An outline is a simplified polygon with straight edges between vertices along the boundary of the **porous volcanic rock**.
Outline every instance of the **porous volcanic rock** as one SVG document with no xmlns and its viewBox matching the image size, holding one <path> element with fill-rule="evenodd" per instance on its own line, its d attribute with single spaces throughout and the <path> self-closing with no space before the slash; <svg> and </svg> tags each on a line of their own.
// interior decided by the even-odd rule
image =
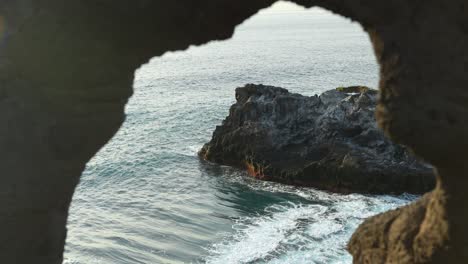
<svg viewBox="0 0 468 264">
<path fill-rule="evenodd" d="M 236 103 L 231 106 L 229 115 L 223 122 L 221 126 L 217 126 L 211 141 L 200 150 L 199 155 L 206 160 L 222 164 L 246 168 L 252 176 L 262 179 L 303 186 L 310 186 L 338 192 L 388 193 L 423 193 L 432 189 L 436 183 L 432 167 L 418 160 L 403 147 L 388 140 L 378 128 L 374 116 L 377 100 L 377 91 L 361 86 L 334 89 L 317 96 L 310 97 L 292 93 L 285 89 L 271 86 L 249 84 L 236 90 Z"/>
</svg>

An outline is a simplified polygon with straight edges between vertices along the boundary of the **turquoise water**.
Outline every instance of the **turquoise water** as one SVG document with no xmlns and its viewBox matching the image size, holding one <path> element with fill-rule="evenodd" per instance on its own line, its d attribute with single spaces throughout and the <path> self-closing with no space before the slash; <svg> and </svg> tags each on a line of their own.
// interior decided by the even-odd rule
<svg viewBox="0 0 468 264">
<path fill-rule="evenodd" d="M 73 200 L 68 227 L 65 263 L 275 263 L 351 263 L 351 258 L 344 249 L 348 238 L 363 219 L 383 211 L 402 205 L 415 198 L 410 196 L 386 196 L 338 195 L 315 190 L 259 181 L 249 178 L 243 171 L 200 161 L 195 153 L 209 140 L 214 129 L 228 113 L 229 106 L 234 102 L 234 89 L 247 83 L 260 83 L 285 87 L 291 91 L 311 95 L 339 86 L 359 84 L 377 86 L 378 71 L 368 38 L 359 26 L 339 17 L 318 9 L 305 10 L 292 8 L 285 10 L 275 8 L 262 12 L 238 27 L 232 40 L 220 42 L 213 42 L 201 47 L 191 47 L 188 51 L 169 53 L 152 60 L 135 73 L 135 92 L 126 109 L 127 120 L 114 139 L 89 162 Z"/>
</svg>

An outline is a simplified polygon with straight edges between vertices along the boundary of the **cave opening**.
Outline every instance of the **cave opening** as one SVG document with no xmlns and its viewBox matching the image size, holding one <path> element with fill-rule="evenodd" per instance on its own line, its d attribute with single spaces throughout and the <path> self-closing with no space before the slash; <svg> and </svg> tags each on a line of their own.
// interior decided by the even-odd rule
<svg viewBox="0 0 468 264">
<path fill-rule="evenodd" d="M 234 101 L 234 89 L 248 83 L 265 84 L 282 87 L 296 93 L 312 95 L 343 86 L 362 85 L 377 88 L 379 71 L 369 39 L 359 24 L 319 8 L 306 9 L 291 3 L 280 1 L 271 7 L 261 11 L 237 27 L 234 35 L 230 40 L 213 42 L 184 51 L 170 52 L 151 60 L 135 72 L 134 93 L 126 108 L 126 121 L 114 138 L 89 162 L 74 197 L 70 211 L 65 257 L 65 263 L 178 263 L 186 262 L 231 263 L 257 262 L 282 263 L 352 261 L 345 249 L 346 242 L 355 228 L 364 218 L 406 203 L 415 197 L 369 197 L 358 195 L 335 195 L 313 190 L 257 181 L 246 176 L 243 171 L 200 161 L 196 153 L 209 139 L 216 125 L 220 124 Z"/>
</svg>

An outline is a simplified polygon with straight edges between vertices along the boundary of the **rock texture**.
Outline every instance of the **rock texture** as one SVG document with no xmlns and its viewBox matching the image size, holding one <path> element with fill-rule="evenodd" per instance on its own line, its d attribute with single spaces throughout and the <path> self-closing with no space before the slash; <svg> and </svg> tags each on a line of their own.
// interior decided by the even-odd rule
<svg viewBox="0 0 468 264">
<path fill-rule="evenodd" d="M 72 194 L 86 163 L 117 131 L 124 119 L 124 106 L 132 91 L 133 71 L 152 57 L 171 51 L 231 37 L 235 27 L 260 9 L 272 4 L 275 0 L 175 0 L 171 1 L 155 0 L 1 0 L 0 5 L 0 157 L 0 258 L 3 263 L 61 263 L 66 233 L 66 221 Z M 410 207 L 401 209 L 397 215 L 393 212 L 371 219 L 363 227 L 373 226 L 367 234 L 360 228 L 349 247 L 357 263 L 382 263 L 398 252 L 402 263 L 468 263 L 468 215 L 466 207 L 468 183 L 468 88 L 468 5 L 466 0 L 385 1 L 365 0 L 356 1 L 338 0 L 294 0 L 293 2 L 309 7 L 317 5 L 359 22 L 369 34 L 381 69 L 379 102 L 377 120 L 387 135 L 397 142 L 406 145 L 438 169 L 437 189 L 429 195 L 428 202 L 417 204 L 425 213 L 416 232 L 406 234 L 406 243 L 396 244 L 388 242 L 399 234 L 388 230 L 389 223 L 398 223 L 402 230 L 411 229 Z M 374 243 L 365 243 L 374 237 Z"/>
<path fill-rule="evenodd" d="M 403 147 L 389 141 L 377 127 L 374 114 L 377 101 L 377 91 L 364 87 L 356 87 L 340 88 L 328 91 L 319 96 L 308 97 L 290 93 L 286 89 L 269 86 L 250 84 L 235 90 L 237 102 L 231 106 L 228 116 L 221 126 L 217 126 L 211 141 L 205 145 L 198 154 L 204 159 L 218 163 L 246 168 L 252 176 L 262 179 L 304 186 L 310 186 L 338 192 L 391 193 L 423 193 L 431 190 L 435 185 L 435 178 L 431 167 L 418 161 Z"/>
</svg>

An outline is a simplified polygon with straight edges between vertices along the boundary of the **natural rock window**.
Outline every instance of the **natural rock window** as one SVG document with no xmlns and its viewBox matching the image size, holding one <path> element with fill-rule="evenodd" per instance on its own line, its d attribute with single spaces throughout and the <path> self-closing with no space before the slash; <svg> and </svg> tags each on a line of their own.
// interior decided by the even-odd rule
<svg viewBox="0 0 468 264">
<path fill-rule="evenodd" d="M 378 68 L 368 37 L 358 24 L 318 8 L 308 10 L 295 5 L 282 2 L 259 13 L 238 26 L 232 38 L 225 41 L 215 41 L 199 47 L 191 47 L 185 51 L 171 52 L 153 59 L 136 71 L 134 85 L 135 92 L 126 107 L 127 119 L 115 137 L 93 158 L 83 176 L 72 203 L 67 244 L 66 260 L 70 262 L 91 263 L 95 261 L 106 263 L 131 263 L 139 261 L 147 263 L 205 261 L 209 263 L 234 263 L 269 260 L 286 263 L 295 263 L 315 261 L 352 260 L 345 250 L 345 244 L 353 230 L 363 218 L 407 202 L 409 197 L 388 198 L 376 196 L 370 197 L 359 195 L 334 195 L 319 191 L 253 180 L 241 170 L 207 163 L 199 160 L 197 152 L 224 118 L 234 100 L 235 88 L 248 83 L 263 83 L 287 88 L 292 92 L 313 95 L 341 86 L 362 85 L 374 87 L 378 86 Z M 352 210 L 356 207 L 360 208 L 359 212 Z"/>
<path fill-rule="evenodd" d="M 0 259 L 6 263 L 61 263 L 67 234 L 66 226 L 71 199 L 87 162 L 114 136 L 124 121 L 124 108 L 133 91 L 134 71 L 151 58 L 171 51 L 184 50 L 191 45 L 201 45 L 213 40 L 225 40 L 232 37 L 235 27 L 261 9 L 274 4 L 275 0 L 241 1 L 219 0 L 138 1 L 120 0 L 108 1 L 0 0 L 0 17 L 2 21 L 0 53 L 0 172 L 0 227 L 2 235 L 0 242 Z M 410 205 L 369 219 L 356 231 L 348 246 L 355 263 L 468 263 L 466 202 L 468 146 L 467 44 L 468 12 L 466 0 L 439 1 L 311 0 L 292 0 L 298 4 L 308 7 L 316 5 L 360 23 L 369 35 L 380 67 L 379 82 L 380 97 L 376 111 L 378 124 L 394 142 L 405 145 L 436 168 L 437 182 L 435 190 Z M 123 239 L 109 233 L 106 239 L 125 244 L 148 244 L 146 240 Z M 103 201 L 103 197 L 95 197 L 100 210 L 118 212 Z M 177 245 L 169 243 L 156 256 L 168 256 Z M 126 200 L 136 207 L 141 199 L 141 192 L 136 191 L 133 199 Z M 268 251 L 269 242 L 252 239 Z M 286 227 L 290 221 L 281 214 L 269 219 L 283 219 Z M 246 198 L 234 196 L 225 198 L 226 203 Z M 143 222 L 145 217 L 134 212 L 133 219 Z M 193 235 L 198 239 L 205 239 L 206 231 Z M 189 193 L 197 186 L 192 186 L 176 193 Z M 176 201 L 173 211 L 179 210 L 181 195 Z M 185 248 L 184 253 L 195 255 L 193 248 Z M 142 189 L 152 187 L 149 182 L 141 182 Z M 132 251 L 127 255 L 134 259 L 140 253 Z M 255 230 L 245 229 L 244 235 L 255 234 Z M 117 179 L 109 177 L 103 188 Z M 255 205 L 265 206 L 264 199 L 259 199 Z M 172 233 L 177 237 L 186 225 Z M 247 250 L 247 258 L 259 256 Z M 157 143 L 159 148 L 169 150 L 167 145 Z M 115 254 L 112 260 L 120 260 L 123 255 Z M 176 99 L 166 110 L 180 103 Z M 170 157 L 160 163 L 166 164 L 175 157 Z M 321 208 L 308 208 L 317 214 Z M 363 212 L 359 206 L 350 211 Z M 268 230 L 259 230 L 260 234 L 269 234 Z M 93 245 L 92 241 L 83 239 L 87 245 Z M 348 164 L 354 164 L 353 159 L 346 159 Z M 171 181 L 177 181 L 184 177 L 174 177 Z M 163 226 L 167 222 L 161 221 L 155 224 Z M 119 226 L 120 217 L 112 226 Z M 270 208 L 268 212 L 274 213 L 277 208 Z M 229 256 L 237 257 L 239 250 Z M 296 219 L 304 219 L 299 212 Z M 243 208 L 232 207 L 233 212 Z M 181 88 L 174 85 L 173 92 Z M 216 223 L 209 226 L 216 230 Z"/>
</svg>

